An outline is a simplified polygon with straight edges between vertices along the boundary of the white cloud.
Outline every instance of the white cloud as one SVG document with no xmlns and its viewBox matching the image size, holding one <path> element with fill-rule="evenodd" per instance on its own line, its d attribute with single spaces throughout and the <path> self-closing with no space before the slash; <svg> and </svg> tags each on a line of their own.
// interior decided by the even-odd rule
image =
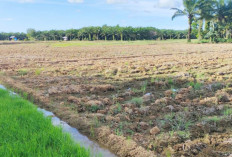
<svg viewBox="0 0 232 157">
<path fill-rule="evenodd" d="M 120 9 L 126 11 L 130 11 L 131 13 L 130 17 L 131 16 L 141 16 L 145 15 L 165 17 L 171 17 L 173 13 L 173 11 L 169 9 L 175 7 L 181 8 L 182 6 L 182 0 L 106 0 L 106 3 L 115 7 L 115 9 Z"/>
<path fill-rule="evenodd" d="M 14 19 L 10 18 L 4 18 L 0 19 L 2 21 L 12 21 Z"/>
<path fill-rule="evenodd" d="M 25 3 L 29 3 L 44 4 L 49 4 L 53 5 L 51 4 L 58 5 L 71 5 L 77 3 L 82 3 L 85 1 L 83 0 L 0 0 L 0 1 L 9 2 Z"/>
<path fill-rule="evenodd" d="M 158 0 L 155 5 L 155 7 L 163 8 L 167 8 L 180 7 L 182 3 L 182 1 L 180 0 Z"/>
<path fill-rule="evenodd" d="M 109 4 L 122 3 L 127 3 L 129 1 L 127 0 L 107 0 L 105 1 Z"/>
<path fill-rule="evenodd" d="M 165 8 L 165 9 L 169 8 L 169 9 L 173 7 L 180 7 L 182 3 L 182 0 L 106 0 L 107 5 L 108 4 L 112 4 L 123 5 L 127 7 L 135 7 L 147 10 L 146 8 L 152 8 L 150 7 L 157 8 Z"/>
<path fill-rule="evenodd" d="M 83 3 L 85 1 L 83 0 L 68 0 L 69 3 Z"/>
<path fill-rule="evenodd" d="M 33 3 L 35 1 L 33 0 L 18 0 L 19 3 Z"/>
<path fill-rule="evenodd" d="M 12 2 L 25 3 L 33 3 L 37 1 L 38 0 L 2 0 L 8 2 Z"/>
</svg>

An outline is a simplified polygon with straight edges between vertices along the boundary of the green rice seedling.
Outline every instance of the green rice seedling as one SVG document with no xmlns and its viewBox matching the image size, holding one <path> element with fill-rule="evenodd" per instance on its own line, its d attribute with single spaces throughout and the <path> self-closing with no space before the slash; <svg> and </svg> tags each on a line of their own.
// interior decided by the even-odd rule
<svg viewBox="0 0 232 157">
<path fill-rule="evenodd" d="M 27 92 L 23 92 L 22 95 L 22 96 L 24 99 L 28 99 L 28 93 Z"/>
<path fill-rule="evenodd" d="M 97 117 L 94 117 L 94 123 L 95 127 L 100 127 L 100 122 Z"/>
<path fill-rule="evenodd" d="M 224 86 L 224 84 L 220 83 L 214 83 L 215 84 L 212 84 L 211 88 L 214 92 L 215 91 L 222 89 Z"/>
<path fill-rule="evenodd" d="M 204 73 L 200 73 L 196 75 L 196 79 L 205 79 L 205 74 Z"/>
<path fill-rule="evenodd" d="M 141 89 L 132 88 L 132 92 L 136 94 L 143 92 L 141 90 Z"/>
<path fill-rule="evenodd" d="M 3 71 L 0 71 L 0 76 L 5 74 L 4 73 Z"/>
<path fill-rule="evenodd" d="M 116 104 L 118 112 L 121 112 L 122 108 L 121 104 L 119 103 Z"/>
<path fill-rule="evenodd" d="M 30 97 L 29 101 L 33 103 L 35 101 L 33 95 L 30 95 Z"/>
<path fill-rule="evenodd" d="M 192 86 L 194 90 L 200 90 L 202 86 L 202 84 L 197 82 L 196 83 L 192 82 L 191 83 L 190 81 L 189 86 Z"/>
<path fill-rule="evenodd" d="M 53 126 L 50 117 L 44 117 L 43 112 L 38 112 L 36 107 L 31 103 L 23 99 L 16 95 L 12 95 L 7 91 L 0 89 L 0 139 L 0 156 L 3 157 L 13 156 L 32 157 L 37 156 L 56 157 L 73 156 L 86 157 L 90 157 L 90 151 L 82 147 L 74 142 L 71 138 L 69 134 L 63 133 L 62 128 Z"/>
<path fill-rule="evenodd" d="M 95 137 L 95 132 L 93 126 L 91 124 L 90 131 L 90 135 L 91 137 Z"/>
<path fill-rule="evenodd" d="M 201 83 L 195 83 L 194 88 L 196 90 L 200 90 L 202 85 Z"/>
<path fill-rule="evenodd" d="M 172 78 L 170 78 L 168 79 L 168 83 L 170 86 L 174 85 L 174 82 Z"/>
<path fill-rule="evenodd" d="M 152 120 L 149 120 L 149 125 L 152 126 L 153 124 Z"/>
<path fill-rule="evenodd" d="M 157 71 L 157 67 L 154 66 L 153 69 L 153 71 Z"/>
<path fill-rule="evenodd" d="M 189 111 L 189 107 L 184 107 L 184 112 L 188 112 Z"/>
<path fill-rule="evenodd" d="M 114 114 L 117 114 L 121 112 L 122 108 L 121 104 L 119 103 L 115 104 L 116 106 L 116 108 L 114 110 Z"/>
<path fill-rule="evenodd" d="M 166 157 L 172 157 L 172 154 L 170 150 L 167 150 L 166 153 L 165 151 Z"/>
<path fill-rule="evenodd" d="M 227 108 L 223 111 L 223 115 L 226 117 L 230 117 L 228 118 L 232 119 L 232 108 Z"/>
<path fill-rule="evenodd" d="M 156 77 L 155 81 L 159 81 L 162 80 L 158 77 Z"/>
<path fill-rule="evenodd" d="M 217 122 L 223 119 L 222 115 L 221 117 L 219 116 L 213 116 L 211 117 L 203 117 L 203 120 L 206 121 L 210 121 Z"/>
<path fill-rule="evenodd" d="M 188 85 L 194 87 L 195 83 L 193 82 L 189 82 Z"/>
<path fill-rule="evenodd" d="M 22 76 L 24 76 L 28 74 L 28 70 L 26 69 L 20 69 L 19 71 L 18 69 L 18 74 Z"/>
<path fill-rule="evenodd" d="M 187 139 L 190 138 L 190 132 L 188 131 L 177 131 L 177 134 L 183 138 Z"/>
<path fill-rule="evenodd" d="M 93 105 L 90 107 L 90 111 L 94 113 L 95 113 L 101 108 L 97 105 Z"/>
<path fill-rule="evenodd" d="M 151 81 L 152 84 L 153 82 L 154 84 L 155 80 L 152 76 Z"/>
<path fill-rule="evenodd" d="M 187 131 L 192 124 L 193 122 L 185 118 L 185 116 L 181 114 L 175 115 L 177 114 L 172 113 L 170 114 L 168 114 L 164 116 L 164 120 L 161 121 L 162 126 L 163 125 L 166 123 L 168 123 L 171 127 L 173 132 L 174 131 Z"/>
<path fill-rule="evenodd" d="M 115 115 L 121 112 L 122 111 L 122 107 L 120 103 L 116 103 L 115 106 L 116 106 L 113 110 L 113 112 Z"/>
<path fill-rule="evenodd" d="M 223 112 L 225 116 L 230 116 L 232 113 L 232 108 L 229 108 L 223 111 Z"/>
<path fill-rule="evenodd" d="M 35 71 L 35 75 L 39 76 L 43 70 L 44 69 L 36 69 Z"/>
<path fill-rule="evenodd" d="M 115 134 L 118 136 L 122 136 L 123 134 L 122 129 L 121 131 L 118 127 L 116 130 L 115 128 Z"/>
<path fill-rule="evenodd" d="M 127 136 L 127 140 L 130 140 L 128 141 L 132 140 L 132 137 L 131 136 Z"/>
<path fill-rule="evenodd" d="M 141 90 L 143 93 L 144 94 L 145 94 L 147 87 L 148 83 L 147 79 L 145 82 L 144 80 L 143 86 L 142 84 Z"/>
<path fill-rule="evenodd" d="M 143 99 L 140 97 L 136 97 L 132 98 L 129 102 L 138 106 L 141 106 L 143 103 Z"/>
<path fill-rule="evenodd" d="M 119 129 L 122 130 L 123 130 L 124 126 L 124 124 L 125 123 L 121 122 L 119 124 Z"/>
<path fill-rule="evenodd" d="M 131 135 L 132 137 L 134 135 L 134 131 L 130 129 L 127 129 L 126 132 L 127 133 Z"/>
<path fill-rule="evenodd" d="M 169 132 L 170 137 L 174 137 L 173 136 L 175 132 L 174 130 L 170 131 Z"/>
</svg>

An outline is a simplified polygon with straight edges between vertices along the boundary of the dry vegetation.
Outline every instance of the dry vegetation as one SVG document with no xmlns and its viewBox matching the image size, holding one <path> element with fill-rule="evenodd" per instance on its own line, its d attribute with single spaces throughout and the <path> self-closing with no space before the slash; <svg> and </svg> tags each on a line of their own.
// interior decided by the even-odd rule
<svg viewBox="0 0 232 157">
<path fill-rule="evenodd" d="M 0 77 L 3 83 L 18 92 L 26 92 L 30 95 L 29 99 L 42 106 L 52 111 L 61 118 L 77 128 L 83 133 L 107 147 L 120 156 L 167 156 L 186 157 L 190 156 L 205 157 L 229 157 L 232 153 L 232 96 L 232 79 L 232 44 L 210 44 L 158 43 L 145 43 L 141 44 L 102 45 L 98 44 L 89 46 L 85 45 L 56 47 L 50 43 L 41 43 L 13 45 L 0 45 Z"/>
</svg>

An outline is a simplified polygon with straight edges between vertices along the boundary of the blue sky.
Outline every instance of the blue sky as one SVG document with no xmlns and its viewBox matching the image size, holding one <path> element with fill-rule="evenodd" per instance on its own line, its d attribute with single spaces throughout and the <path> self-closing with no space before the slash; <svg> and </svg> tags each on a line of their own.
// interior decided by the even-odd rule
<svg viewBox="0 0 232 157">
<path fill-rule="evenodd" d="M 80 28 L 86 26 L 101 26 L 105 24 L 110 25 L 132 26 L 136 27 L 141 26 L 149 26 L 168 29 L 176 29 L 180 30 L 188 28 L 187 23 L 187 19 L 184 17 L 176 18 L 173 22 L 171 18 L 173 11 L 169 8 L 176 7 L 182 8 L 181 0 L 0 0 L 0 32 L 25 32 L 29 28 L 33 28 L 37 30 L 47 30 L 54 29 L 58 30 L 61 29 Z"/>
</svg>

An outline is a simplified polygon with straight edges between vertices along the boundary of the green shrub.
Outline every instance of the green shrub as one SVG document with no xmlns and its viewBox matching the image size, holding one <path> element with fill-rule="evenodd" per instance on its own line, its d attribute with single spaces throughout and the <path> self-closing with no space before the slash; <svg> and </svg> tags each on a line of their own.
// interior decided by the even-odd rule
<svg viewBox="0 0 232 157">
<path fill-rule="evenodd" d="M 219 38 L 215 39 L 215 42 L 218 43 L 223 43 L 227 42 L 227 39 L 222 38 Z"/>
<path fill-rule="evenodd" d="M 232 39 L 227 39 L 227 43 L 232 43 Z"/>
<path fill-rule="evenodd" d="M 200 43 L 209 43 L 210 41 L 206 39 L 202 39 L 202 40 L 198 42 Z"/>
</svg>

